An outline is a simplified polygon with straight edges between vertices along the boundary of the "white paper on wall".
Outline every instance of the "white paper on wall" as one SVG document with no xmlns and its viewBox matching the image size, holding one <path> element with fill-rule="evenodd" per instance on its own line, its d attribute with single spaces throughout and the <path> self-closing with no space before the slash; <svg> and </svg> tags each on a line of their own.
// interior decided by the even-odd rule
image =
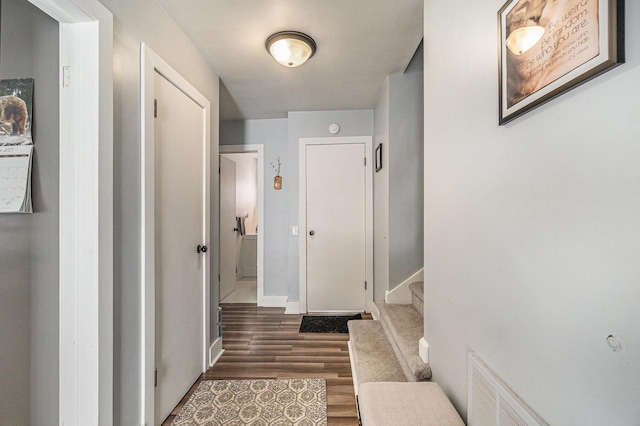
<svg viewBox="0 0 640 426">
<path fill-rule="evenodd" d="M 31 170 L 33 149 L 33 145 L 24 145 L 22 146 L 0 146 L 0 213 L 33 213 L 31 198 Z"/>
</svg>

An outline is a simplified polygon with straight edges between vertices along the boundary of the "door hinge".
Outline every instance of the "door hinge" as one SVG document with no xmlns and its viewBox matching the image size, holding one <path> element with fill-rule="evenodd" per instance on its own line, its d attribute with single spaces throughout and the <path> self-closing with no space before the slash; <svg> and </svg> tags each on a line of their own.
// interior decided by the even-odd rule
<svg viewBox="0 0 640 426">
<path fill-rule="evenodd" d="M 154 368 L 154 387 L 157 387 L 158 385 L 158 372 L 157 368 Z"/>
<path fill-rule="evenodd" d="M 221 277 L 219 274 L 218 276 L 218 280 L 220 283 L 221 279 Z"/>
<path fill-rule="evenodd" d="M 368 287 L 367 282 L 366 280 L 364 284 L 366 285 L 364 285 L 365 289 L 366 291 L 367 289 L 367 285 Z"/>
<path fill-rule="evenodd" d="M 71 86 L 71 67 L 69 66 L 63 66 L 63 88 L 67 88 Z"/>
<path fill-rule="evenodd" d="M 157 118 L 158 114 L 158 104 L 157 99 L 154 99 L 154 118 Z"/>
<path fill-rule="evenodd" d="M 219 174 L 221 174 L 221 169 L 219 166 L 219 170 L 218 168 L 219 171 Z"/>
<path fill-rule="evenodd" d="M 366 168 L 367 163 L 367 159 L 365 156 L 364 161 L 364 165 Z"/>
</svg>

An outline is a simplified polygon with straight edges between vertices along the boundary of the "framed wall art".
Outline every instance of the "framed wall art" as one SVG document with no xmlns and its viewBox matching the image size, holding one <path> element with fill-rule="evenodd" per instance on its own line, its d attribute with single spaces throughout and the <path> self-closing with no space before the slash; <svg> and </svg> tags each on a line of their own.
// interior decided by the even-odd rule
<svg viewBox="0 0 640 426">
<path fill-rule="evenodd" d="M 536 107 L 624 62 L 624 0 L 510 0 L 498 11 L 499 55 L 499 125 L 504 124 Z"/>
<path fill-rule="evenodd" d="M 33 144 L 31 129 L 32 125 L 32 109 L 33 101 L 34 79 L 30 78 L 16 79 L 0 80 L 0 146 L 23 145 L 29 145 Z"/>
</svg>

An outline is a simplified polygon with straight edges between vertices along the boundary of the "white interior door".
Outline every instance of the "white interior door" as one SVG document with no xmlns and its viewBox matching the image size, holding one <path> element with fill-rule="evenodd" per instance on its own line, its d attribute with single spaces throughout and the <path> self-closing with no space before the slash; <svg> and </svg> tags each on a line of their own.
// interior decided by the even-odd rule
<svg viewBox="0 0 640 426">
<path fill-rule="evenodd" d="M 236 252 L 237 234 L 235 230 L 236 224 L 236 163 L 232 160 L 220 155 L 220 256 L 220 292 L 219 301 L 227 296 L 235 289 L 236 277 Z"/>
<path fill-rule="evenodd" d="M 319 145 L 307 145 L 306 150 L 306 183 L 307 309 L 311 312 L 352 311 L 365 311 L 366 255 L 366 184 L 365 143 L 353 144 Z"/>
<path fill-rule="evenodd" d="M 204 219 L 207 215 L 204 197 L 206 186 L 206 166 L 203 160 L 206 150 L 205 120 L 202 108 L 180 90 L 158 73 L 154 73 L 154 86 L 158 113 L 155 122 L 155 223 L 156 331 L 155 366 L 157 370 L 157 385 L 155 395 L 155 421 L 158 425 L 166 418 L 202 372 L 203 366 L 204 310 L 203 311 L 206 256 L 195 249 L 206 241 Z"/>
</svg>

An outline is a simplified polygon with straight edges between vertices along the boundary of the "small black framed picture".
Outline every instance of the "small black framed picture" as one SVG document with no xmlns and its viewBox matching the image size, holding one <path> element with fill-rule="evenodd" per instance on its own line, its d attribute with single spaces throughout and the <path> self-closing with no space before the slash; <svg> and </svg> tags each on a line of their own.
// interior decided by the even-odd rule
<svg viewBox="0 0 640 426">
<path fill-rule="evenodd" d="M 381 170 L 382 168 L 382 143 L 379 143 L 375 150 L 375 171 L 377 172 Z"/>
</svg>

